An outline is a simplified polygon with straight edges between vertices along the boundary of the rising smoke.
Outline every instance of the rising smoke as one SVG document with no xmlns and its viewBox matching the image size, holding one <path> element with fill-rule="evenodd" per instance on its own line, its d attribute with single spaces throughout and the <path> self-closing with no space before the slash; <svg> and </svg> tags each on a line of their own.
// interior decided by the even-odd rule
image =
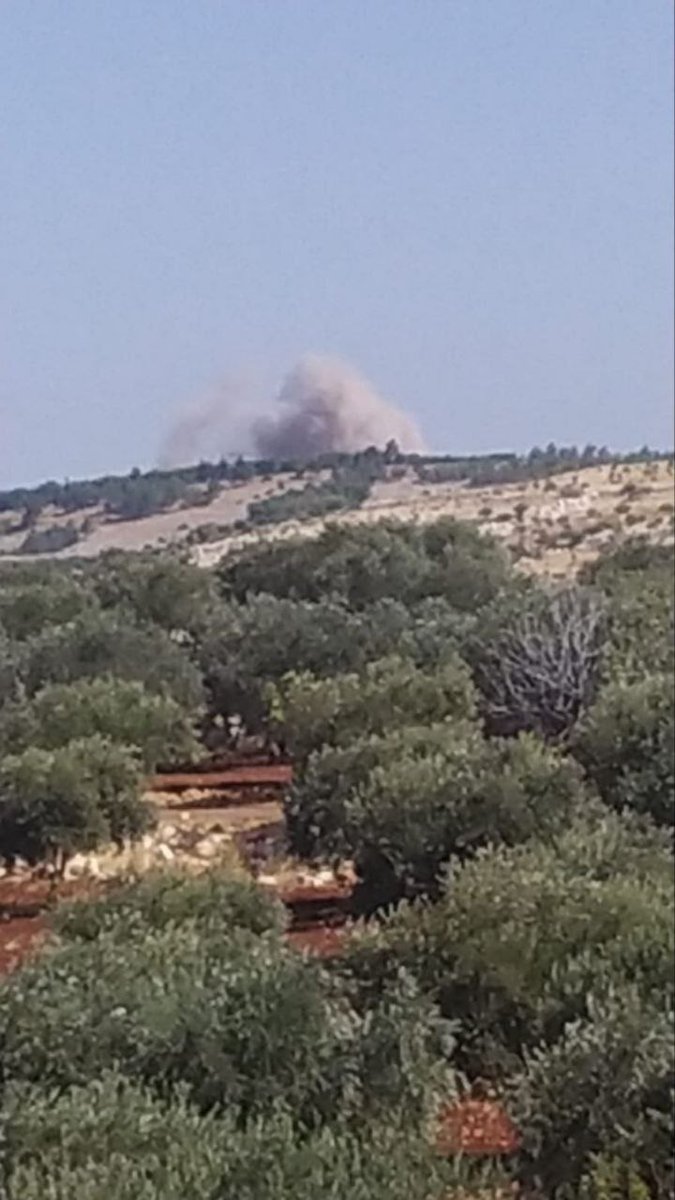
<svg viewBox="0 0 675 1200">
<path fill-rule="evenodd" d="M 242 411 L 248 407 L 232 384 L 213 399 L 183 415 L 174 425 L 164 443 L 161 459 L 162 466 L 185 464 L 203 457 L 210 460 L 242 450 L 257 457 L 278 460 L 295 458 L 304 459 L 331 452 L 354 452 L 372 445 L 382 448 L 393 438 L 406 453 L 425 449 L 422 437 L 414 421 L 382 398 L 356 370 L 341 360 L 317 355 L 307 355 L 291 370 L 283 383 L 272 411 L 242 421 Z"/>
<path fill-rule="evenodd" d="M 423 440 L 414 422 L 383 399 L 363 377 L 341 360 L 312 355 L 304 358 L 286 377 L 278 397 L 278 412 L 254 422 L 252 430 L 256 452 L 260 457 L 273 459 L 308 458 L 331 452 L 354 452 L 372 445 L 382 448 L 393 438 L 402 450 L 410 452 L 423 449 Z"/>
</svg>

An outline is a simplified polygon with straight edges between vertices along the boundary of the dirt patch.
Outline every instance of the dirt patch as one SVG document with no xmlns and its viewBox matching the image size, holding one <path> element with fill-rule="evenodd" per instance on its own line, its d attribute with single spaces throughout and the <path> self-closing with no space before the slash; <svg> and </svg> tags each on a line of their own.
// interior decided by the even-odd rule
<svg viewBox="0 0 675 1200">
<path fill-rule="evenodd" d="M 292 782 L 293 774 L 290 764 L 280 763 L 278 764 L 261 764 L 231 767 L 219 771 L 174 773 L 156 775 L 148 781 L 147 788 L 150 792 L 170 793 L 198 789 L 204 789 L 210 791 L 235 792 L 229 802 L 236 803 L 237 789 L 246 789 L 250 796 L 250 789 L 255 788 L 286 787 Z"/>
<path fill-rule="evenodd" d="M 450 1155 L 461 1154 L 483 1156 L 496 1156 L 515 1153 L 519 1148 L 520 1140 L 517 1130 L 500 1104 L 492 1100 L 465 1099 L 447 1106 L 441 1111 L 435 1143 L 440 1153 Z"/>
</svg>

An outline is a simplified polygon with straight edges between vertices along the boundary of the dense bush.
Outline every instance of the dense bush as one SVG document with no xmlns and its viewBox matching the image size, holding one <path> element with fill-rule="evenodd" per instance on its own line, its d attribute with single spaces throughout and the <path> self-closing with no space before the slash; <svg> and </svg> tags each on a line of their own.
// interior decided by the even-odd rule
<svg viewBox="0 0 675 1200">
<path fill-rule="evenodd" d="M 261 728 L 267 715 L 266 685 L 292 671 L 308 671 L 321 676 L 360 669 L 366 662 L 389 653 L 398 636 L 408 628 L 410 621 L 407 611 L 395 602 L 387 601 L 374 605 L 364 613 L 352 613 L 342 602 L 326 600 L 316 603 L 283 599 L 261 593 L 247 603 L 224 606 L 215 616 L 199 647 L 199 657 L 209 695 L 209 706 L 212 713 L 224 716 L 238 712 L 250 728 Z"/>
<path fill-rule="evenodd" d="M 191 707 L 199 704 L 203 695 L 200 673 L 184 648 L 164 630 L 152 625 L 140 625 L 121 609 L 101 611 L 95 606 L 64 623 L 47 628 L 21 646 L 19 658 L 22 680 L 30 696 L 49 683 L 70 683 L 79 679 L 113 675 L 121 679 L 139 681 L 151 692 L 168 694 L 181 703 Z"/>
<path fill-rule="evenodd" d="M 93 601 L 92 595 L 81 579 L 63 571 L 52 571 L 45 577 L 45 572 L 35 572 L 35 578 L 19 577 L 15 579 L 13 574 L 0 575 L 0 621 L 10 639 L 22 640 L 40 634 L 48 626 L 64 624 L 79 616 Z"/>
<path fill-rule="evenodd" d="M 508 1102 L 523 1137 L 521 1174 L 549 1196 L 565 1185 L 578 1187 L 595 1154 L 609 1155 L 645 1183 L 645 1195 L 668 1200 L 675 1190 L 675 1173 L 673 1169 L 675 1048 L 672 1033 L 672 1012 L 646 1006 L 626 979 L 620 992 L 599 1003 L 591 1003 L 586 1017 L 568 1024 L 554 1045 L 544 1045 L 527 1051 L 522 1071 L 510 1082 Z"/>
<path fill-rule="evenodd" d="M 655 674 L 633 684 L 613 683 L 605 688 L 575 734 L 573 750 L 607 803 L 618 808 L 627 807 L 648 815 L 658 823 L 672 826 L 675 820 L 675 700 L 672 676 Z"/>
<path fill-rule="evenodd" d="M 38 1088 L 12 1089 L 6 1105 L 4 1123 L 6 1152 L 5 1191 L 8 1200 L 112 1200 L 271 1200 L 312 1200 L 330 1196 L 332 1200 L 451 1200 L 455 1193 L 448 1190 L 449 1169 L 416 1132 L 391 1122 L 369 1123 L 357 1133 L 341 1124 L 311 1133 L 300 1129 L 291 1112 L 280 1107 L 266 1120 L 239 1125 L 235 1115 L 200 1114 L 180 1093 L 165 1101 L 121 1076 L 106 1072 L 98 1081 L 60 1093 Z"/>
<path fill-rule="evenodd" d="M 120 844 L 127 838 L 137 836 L 150 824 L 150 813 L 140 797 L 140 771 L 137 758 L 129 747 L 115 745 L 99 736 L 72 742 L 52 751 L 31 747 L 22 753 L 0 759 L 0 857 L 11 865 L 19 856 L 31 864 L 46 862 L 61 870 L 73 852 L 91 849 L 101 842 L 114 841 Z"/>
<path fill-rule="evenodd" d="M 464 865 L 453 864 L 443 896 L 436 906 L 405 906 L 380 928 L 361 936 L 347 954 L 347 968 L 377 993 L 383 981 L 403 965 L 439 1003 L 443 1012 L 461 1020 L 461 1060 L 473 1074 L 498 1075 L 516 1068 L 524 1051 L 540 1043 L 555 1044 L 569 1022 L 589 1018 L 589 1005 L 632 988 L 645 1005 L 662 1009 L 672 995 L 673 932 L 672 923 L 673 885 L 669 842 L 654 830 L 609 813 L 576 824 L 546 845 L 534 840 L 517 847 L 486 849 Z"/>
<path fill-rule="evenodd" d="M 432 724 L 448 719 L 467 719 L 474 715 L 474 695 L 469 668 L 456 654 L 434 670 L 418 668 L 413 661 L 394 656 L 368 663 L 362 673 L 343 674 L 321 679 L 308 672 L 290 674 L 269 689 L 268 700 L 271 716 L 278 732 L 298 763 L 325 744 L 342 745 L 371 734 L 383 735 L 401 726 L 415 724 Z"/>
<path fill-rule="evenodd" d="M 516 843 L 531 836 L 551 836 L 587 803 L 578 766 L 530 737 L 504 742 L 486 742 L 476 724 L 454 721 L 427 727 L 410 728 L 351 741 L 345 748 L 328 746 L 310 756 L 287 801 L 286 814 L 290 843 L 295 851 L 310 857 L 348 856 L 355 858 L 362 885 L 357 891 L 357 901 L 367 909 L 403 896 L 436 891 L 441 867 L 452 855 L 466 856 L 489 842 Z"/>
<path fill-rule="evenodd" d="M 66 525 L 53 525 L 40 529 L 32 529 L 26 536 L 18 550 L 23 554 L 42 554 L 46 553 L 53 554 L 61 551 L 77 543 L 80 535 L 74 523 L 69 521 Z"/>
<path fill-rule="evenodd" d="M 447 1041 L 446 1028 L 409 982 L 402 980 L 386 990 L 366 1015 L 358 1015 L 340 986 L 326 978 L 318 966 L 286 948 L 274 933 L 259 936 L 238 928 L 229 934 L 184 923 L 123 942 L 110 934 L 55 950 L 0 985 L 0 1056 L 3 1082 L 20 1081 L 61 1088 L 95 1080 L 115 1064 L 127 1077 L 147 1083 L 164 1096 L 172 1086 L 183 1083 L 200 1109 L 237 1107 L 245 1117 L 271 1113 L 279 1102 L 288 1105 L 300 1120 L 313 1124 L 340 1117 L 346 1120 L 405 1113 L 412 1126 L 423 1117 L 436 1086 L 450 1087 L 441 1056 Z"/>
<path fill-rule="evenodd" d="M 153 770 L 161 763 L 186 760 L 197 753 L 198 748 L 189 713 L 171 697 L 151 694 L 139 682 L 105 677 L 79 680 L 68 684 L 52 684 L 45 687 L 31 700 L 8 705 L 0 712 L 0 747 L 6 753 L 12 748 L 36 746 L 52 751 L 74 739 L 100 735 L 113 741 L 136 747 L 146 770 Z"/>
<path fill-rule="evenodd" d="M 251 525 L 258 526 L 294 520 L 299 521 L 325 517 L 337 512 L 359 507 L 369 496 L 371 481 L 363 471 L 335 471 L 331 479 L 319 484 L 309 483 L 302 490 L 292 489 L 265 499 L 251 503 L 248 507 L 247 520 Z"/>
<path fill-rule="evenodd" d="M 441 754 L 448 738 L 448 725 L 442 724 L 429 727 L 405 727 L 381 736 L 373 735 L 354 740 L 344 747 L 327 746 L 311 755 L 305 767 L 298 775 L 285 800 L 285 813 L 287 833 L 291 849 L 303 858 L 348 857 L 354 852 L 355 835 L 348 823 L 348 800 L 364 784 L 373 769 L 388 762 L 399 753 L 409 759 Z M 471 725 L 459 725 L 458 733 L 464 730 L 471 736 Z"/>
<path fill-rule="evenodd" d="M 514 844 L 534 836 L 549 838 L 566 827 L 573 815 L 583 809 L 585 801 L 579 772 L 573 764 L 528 736 L 509 742 L 487 744 L 477 730 L 457 732 L 449 727 L 443 748 L 426 757 L 398 752 L 388 762 L 374 767 L 361 785 L 345 799 L 346 821 L 361 882 L 356 899 L 367 910 L 402 896 L 437 894 L 442 866 L 453 856 L 466 857 L 487 844 Z"/>
<path fill-rule="evenodd" d="M 90 566 L 88 578 L 103 608 L 121 609 L 141 623 L 154 625 L 170 632 L 175 631 L 197 633 L 207 620 L 216 599 L 213 577 L 184 559 L 168 553 L 160 554 L 153 552 L 131 555 L 118 552 L 109 552 Z"/>
<path fill-rule="evenodd" d="M 503 551 L 495 542 L 467 524 L 447 519 L 428 526 L 394 525 L 329 526 L 318 538 L 269 543 L 227 557 L 217 571 L 225 595 L 243 601 L 250 593 L 267 592 L 282 598 L 315 601 L 327 596 L 339 596 L 354 610 L 391 597 L 408 606 L 430 596 L 443 596 L 457 609 L 471 612 L 494 597 L 509 578 L 509 564 Z"/>
<path fill-rule="evenodd" d="M 90 941 L 104 934 L 113 936 L 122 941 L 145 935 L 149 931 L 191 922 L 215 937 L 219 930 L 226 933 L 235 928 L 242 928 L 258 934 L 273 930 L 281 931 L 285 925 L 285 911 L 280 902 L 268 895 L 247 876 L 238 877 L 220 870 L 212 870 L 193 876 L 177 871 L 162 870 L 111 886 L 103 896 L 94 900 L 80 900 L 60 905 L 52 917 L 52 927 L 62 938 Z"/>
</svg>

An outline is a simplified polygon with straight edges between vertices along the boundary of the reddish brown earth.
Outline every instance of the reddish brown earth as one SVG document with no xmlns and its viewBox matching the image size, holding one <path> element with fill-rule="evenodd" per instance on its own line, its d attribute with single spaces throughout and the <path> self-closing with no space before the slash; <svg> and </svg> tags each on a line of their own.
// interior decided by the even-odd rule
<svg viewBox="0 0 675 1200">
<path fill-rule="evenodd" d="M 520 1142 L 517 1131 L 502 1107 L 494 1100 L 464 1099 L 443 1109 L 440 1115 L 437 1137 L 437 1146 L 440 1152 L 448 1155 L 461 1153 L 470 1155 L 495 1156 L 514 1153 L 519 1147 Z"/>
<path fill-rule="evenodd" d="M 150 779 L 147 786 L 149 791 L 168 792 L 202 788 L 224 790 L 232 788 L 287 787 L 292 781 L 293 774 L 291 764 L 281 763 L 274 764 L 238 765 L 215 771 L 158 774 Z"/>
</svg>

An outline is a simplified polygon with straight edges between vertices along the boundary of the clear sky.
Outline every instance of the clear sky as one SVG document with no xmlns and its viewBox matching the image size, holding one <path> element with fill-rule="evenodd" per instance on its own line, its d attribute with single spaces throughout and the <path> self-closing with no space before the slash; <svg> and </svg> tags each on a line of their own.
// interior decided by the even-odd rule
<svg viewBox="0 0 675 1200">
<path fill-rule="evenodd" d="M 528 447 L 536 442 L 606 442 L 618 448 L 672 444 L 672 6 L 669 0 L 109 0 L 0 0 L 0 486 L 153 464 L 172 417 L 233 372 L 247 372 L 271 388 L 305 350 L 343 356 L 360 368 L 387 398 L 414 413 L 432 447 L 450 452 Z"/>
</svg>

